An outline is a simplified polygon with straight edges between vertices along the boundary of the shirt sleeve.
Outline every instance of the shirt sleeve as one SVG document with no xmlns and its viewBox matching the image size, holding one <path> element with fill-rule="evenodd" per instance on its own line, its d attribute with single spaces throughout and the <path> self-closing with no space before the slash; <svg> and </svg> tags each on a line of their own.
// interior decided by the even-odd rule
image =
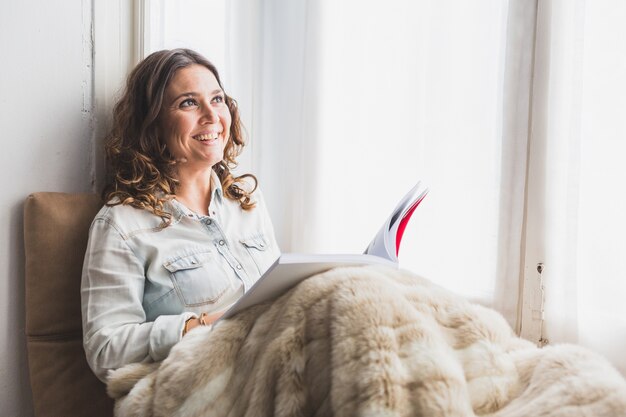
<svg viewBox="0 0 626 417">
<path fill-rule="evenodd" d="M 168 355 L 170 350 L 182 337 L 183 328 L 186 320 L 195 316 L 192 312 L 178 315 L 162 315 L 152 322 L 147 322 L 145 312 L 142 305 L 145 280 L 144 267 L 117 229 L 105 219 L 96 219 L 92 225 L 83 268 L 81 287 L 81 296 L 83 328 L 83 343 L 89 365 L 98 378 L 105 382 L 108 369 L 115 369 L 130 363 L 162 360 Z"/>
</svg>

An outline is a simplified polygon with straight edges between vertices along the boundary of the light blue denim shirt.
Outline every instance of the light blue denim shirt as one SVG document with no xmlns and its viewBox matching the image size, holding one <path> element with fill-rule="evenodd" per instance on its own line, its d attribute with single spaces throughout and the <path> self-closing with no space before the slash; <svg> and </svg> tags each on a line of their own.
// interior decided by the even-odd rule
<svg viewBox="0 0 626 417">
<path fill-rule="evenodd" d="M 185 321 L 202 312 L 210 313 L 225 310 L 242 295 L 279 256 L 279 250 L 261 192 L 257 190 L 252 197 L 258 202 L 255 208 L 249 211 L 242 210 L 237 202 L 224 197 L 216 175 L 212 177 L 213 191 L 208 217 L 197 215 L 175 200 L 165 203 L 165 210 L 172 214 L 172 225 L 160 229 L 161 219 L 148 211 L 121 205 L 103 207 L 92 222 L 83 269 L 81 291 L 84 347 L 89 365 L 96 375 L 104 382 L 107 370 L 118 368 L 129 363 L 163 360 L 174 344 L 181 339 Z"/>
</svg>

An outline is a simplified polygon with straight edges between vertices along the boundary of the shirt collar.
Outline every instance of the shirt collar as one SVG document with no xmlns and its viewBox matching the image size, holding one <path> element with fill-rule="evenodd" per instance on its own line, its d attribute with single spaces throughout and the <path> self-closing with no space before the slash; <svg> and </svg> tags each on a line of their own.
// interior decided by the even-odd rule
<svg viewBox="0 0 626 417">
<path fill-rule="evenodd" d="M 223 195 L 223 191 L 222 187 L 221 182 L 217 174 L 214 170 L 212 170 L 211 175 L 211 182 L 212 196 L 211 200 L 213 201 L 214 198 L 218 198 L 218 202 L 222 202 Z"/>
</svg>

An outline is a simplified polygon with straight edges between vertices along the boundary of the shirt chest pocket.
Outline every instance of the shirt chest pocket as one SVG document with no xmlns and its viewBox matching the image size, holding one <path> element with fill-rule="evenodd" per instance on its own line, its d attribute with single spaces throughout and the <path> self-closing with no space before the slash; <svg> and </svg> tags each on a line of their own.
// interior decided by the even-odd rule
<svg viewBox="0 0 626 417">
<path fill-rule="evenodd" d="M 166 261 L 163 265 L 169 272 L 175 289 L 186 307 L 193 307 L 217 303 L 232 287 L 232 283 L 227 270 L 220 267 L 218 255 L 209 251 L 174 257 Z"/>
<path fill-rule="evenodd" d="M 263 234 L 259 234 L 248 238 L 240 239 L 240 242 L 244 247 L 257 268 L 259 275 L 263 274 L 271 264 L 275 261 L 278 256 L 274 248 L 270 247 L 269 243 Z"/>
</svg>

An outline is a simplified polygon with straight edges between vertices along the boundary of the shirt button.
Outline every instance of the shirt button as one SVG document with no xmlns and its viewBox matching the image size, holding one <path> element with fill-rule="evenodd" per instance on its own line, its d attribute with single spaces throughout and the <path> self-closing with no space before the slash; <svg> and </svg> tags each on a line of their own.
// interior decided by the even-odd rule
<svg viewBox="0 0 626 417">
<path fill-rule="evenodd" d="M 206 222 L 207 225 L 210 225 L 212 222 L 211 218 L 210 220 L 209 218 Z"/>
<path fill-rule="evenodd" d="M 221 240 L 218 242 L 220 246 L 223 246 L 225 243 L 225 241 L 223 240 Z"/>
<path fill-rule="evenodd" d="M 265 245 L 263 243 L 260 243 L 259 245 L 262 249 Z"/>
<path fill-rule="evenodd" d="M 198 263 L 197 262 L 196 260 L 192 260 L 191 263 L 192 264 L 194 265 Z"/>
<path fill-rule="evenodd" d="M 236 267 L 236 269 L 241 270 L 242 268 L 242 267 L 239 263 Z"/>
</svg>

